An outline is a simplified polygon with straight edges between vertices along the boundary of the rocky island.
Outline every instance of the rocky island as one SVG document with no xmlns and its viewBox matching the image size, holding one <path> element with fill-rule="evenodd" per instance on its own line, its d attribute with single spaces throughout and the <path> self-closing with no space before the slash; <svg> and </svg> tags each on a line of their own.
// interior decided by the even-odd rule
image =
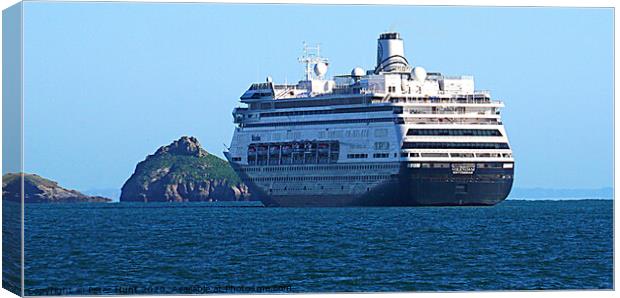
<svg viewBox="0 0 620 298">
<path fill-rule="evenodd" d="M 246 201 L 251 199 L 247 186 L 243 184 L 227 161 L 209 153 L 203 149 L 197 139 L 193 137 L 184 136 L 169 145 L 160 147 L 154 154 L 147 156 L 145 160 L 137 164 L 135 171 L 122 187 L 120 201 L 131 202 L 175 202 L 198 201 Z"/>
<path fill-rule="evenodd" d="M 89 196 L 75 190 L 70 190 L 59 186 L 57 182 L 46 179 L 35 174 L 27 174 L 9 173 L 2 176 L 2 191 L 3 199 L 10 201 L 20 202 L 21 184 L 21 175 L 24 179 L 24 203 L 65 203 L 88 202 L 110 202 L 112 199 L 98 196 Z"/>
</svg>

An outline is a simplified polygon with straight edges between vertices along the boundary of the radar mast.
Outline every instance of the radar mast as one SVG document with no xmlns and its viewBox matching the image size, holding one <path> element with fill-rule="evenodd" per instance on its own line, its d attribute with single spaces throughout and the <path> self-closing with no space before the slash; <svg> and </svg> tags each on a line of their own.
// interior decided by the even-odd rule
<svg viewBox="0 0 620 298">
<path fill-rule="evenodd" d="M 320 44 L 316 44 L 315 46 L 310 46 L 305 42 L 303 42 L 303 56 L 298 59 L 299 62 L 305 64 L 305 80 L 308 81 L 315 79 L 323 79 L 325 74 L 327 70 L 328 63 L 328 59 L 320 56 Z"/>
</svg>

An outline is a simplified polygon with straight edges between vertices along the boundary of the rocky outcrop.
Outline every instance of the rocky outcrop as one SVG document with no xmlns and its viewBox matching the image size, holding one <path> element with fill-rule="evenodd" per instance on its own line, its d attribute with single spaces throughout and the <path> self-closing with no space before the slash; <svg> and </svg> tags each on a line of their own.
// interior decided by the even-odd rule
<svg viewBox="0 0 620 298">
<path fill-rule="evenodd" d="M 209 153 L 201 147 L 199 141 L 194 137 L 190 137 L 184 136 L 169 145 L 160 147 L 154 154 L 156 156 L 160 156 L 166 154 L 174 155 L 179 156 L 193 156 L 198 158 L 205 157 L 209 155 Z"/>
<path fill-rule="evenodd" d="M 21 202 L 21 178 L 23 175 L 24 203 L 63 203 L 86 202 L 110 202 L 112 199 L 98 196 L 89 196 L 74 190 L 70 190 L 59 186 L 57 182 L 46 179 L 35 174 L 29 174 L 9 173 L 2 176 L 2 195 L 5 200 Z"/>
<path fill-rule="evenodd" d="M 197 201 L 229 201 L 250 200 L 251 197 L 246 186 L 241 181 L 227 162 L 209 153 L 202 148 L 196 138 L 184 136 L 167 146 L 160 147 L 153 155 L 149 155 L 146 159 L 138 164 L 133 174 L 123 185 L 120 200 L 137 202 L 174 202 Z"/>
</svg>

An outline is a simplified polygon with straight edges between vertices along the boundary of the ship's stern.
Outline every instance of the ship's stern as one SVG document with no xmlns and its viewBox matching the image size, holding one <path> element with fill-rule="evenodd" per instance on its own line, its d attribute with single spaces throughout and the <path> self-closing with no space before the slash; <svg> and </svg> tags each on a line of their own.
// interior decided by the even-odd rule
<svg viewBox="0 0 620 298">
<path fill-rule="evenodd" d="M 402 162 L 399 178 L 399 193 L 407 200 L 406 205 L 423 206 L 489 206 L 494 205 L 506 199 L 511 190 L 514 177 L 514 163 L 422 163 Z"/>
</svg>

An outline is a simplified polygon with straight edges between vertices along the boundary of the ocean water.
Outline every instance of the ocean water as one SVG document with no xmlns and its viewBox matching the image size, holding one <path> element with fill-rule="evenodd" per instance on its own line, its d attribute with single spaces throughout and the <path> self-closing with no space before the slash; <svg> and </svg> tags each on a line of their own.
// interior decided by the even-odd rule
<svg viewBox="0 0 620 298">
<path fill-rule="evenodd" d="M 572 289 L 613 289 L 613 202 L 609 200 L 551 201 L 508 201 L 493 207 L 391 208 L 284 208 L 239 207 L 234 204 L 202 203 L 143 204 L 137 203 L 83 204 L 30 204 L 25 207 L 25 290 L 27 295 L 209 293 L 437 291 Z"/>
</svg>

